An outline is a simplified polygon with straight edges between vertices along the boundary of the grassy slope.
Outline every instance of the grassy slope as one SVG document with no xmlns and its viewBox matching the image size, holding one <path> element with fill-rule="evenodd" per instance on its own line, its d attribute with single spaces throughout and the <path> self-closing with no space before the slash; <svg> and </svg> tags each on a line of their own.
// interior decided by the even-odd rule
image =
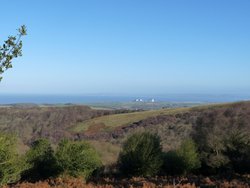
<svg viewBox="0 0 250 188">
<path fill-rule="evenodd" d="M 72 128 L 73 132 L 78 132 L 93 131 L 95 132 L 100 130 L 99 125 L 102 129 L 104 125 L 104 130 L 111 130 L 117 126 L 128 125 L 134 122 L 138 122 L 138 121 L 146 119 L 150 117 L 154 117 L 160 115 L 174 114 L 188 111 L 192 108 L 178 108 L 176 109 L 168 109 L 154 110 L 139 112 L 128 113 L 120 114 L 108 115 L 95 118 L 78 123 L 74 126 Z M 117 160 L 120 149 L 121 149 L 119 145 L 110 142 L 106 142 L 98 140 L 94 141 L 92 140 L 93 141 L 89 141 L 95 148 L 101 157 L 104 164 L 111 164 L 113 163 Z"/>
<path fill-rule="evenodd" d="M 92 126 L 93 127 L 95 126 L 102 125 L 104 126 L 106 130 L 112 129 L 113 128 L 119 126 L 127 125 L 150 117 L 154 117 L 159 115 L 163 115 L 172 114 L 183 112 L 190 110 L 192 108 L 178 108 L 176 109 L 168 109 L 154 110 L 138 112 L 119 114 L 109 115 L 95 118 L 93 119 L 87 120 L 83 122 L 79 123 L 71 129 L 75 132 L 80 132 L 90 130 Z"/>
<path fill-rule="evenodd" d="M 192 128 L 192 124 L 196 124 L 191 120 L 198 115 L 205 116 L 209 116 L 214 113 L 218 115 L 218 117 L 214 115 L 215 119 L 219 120 L 223 123 L 227 122 L 223 114 L 226 110 L 230 109 L 237 113 L 232 118 L 237 118 L 242 115 L 247 118 L 247 111 L 250 107 L 250 102 L 240 102 L 238 103 L 214 104 L 210 105 L 206 105 L 197 107 L 187 108 L 167 109 L 147 111 L 121 114 L 110 115 L 99 117 L 82 122 L 73 127 L 73 131 L 79 132 L 90 131 L 96 128 L 97 133 L 100 130 L 97 125 L 105 125 L 105 130 L 110 130 L 118 126 L 126 125 L 143 120 L 144 122 L 147 118 L 154 117 L 161 115 L 177 115 L 188 112 L 190 118 L 180 117 L 175 119 L 178 120 L 174 123 L 174 127 L 171 127 L 171 122 L 168 124 L 167 122 L 158 124 L 157 123 L 150 127 L 145 128 L 151 131 L 156 131 L 161 137 L 163 142 L 162 143 L 165 149 L 170 149 L 182 141 L 181 139 L 185 138 L 185 134 L 189 132 Z M 111 164 L 117 160 L 118 154 L 120 150 L 120 146 L 115 143 L 111 142 L 112 138 L 110 141 L 104 143 L 102 140 L 91 141 L 93 145 L 97 150 L 101 156 L 104 163 L 107 164 Z M 132 133 L 137 130 L 131 128 Z M 236 115 L 240 111 L 240 116 Z M 130 134 L 131 132 L 127 132 L 126 134 Z M 170 148 L 169 143 L 171 143 L 171 147 Z"/>
<path fill-rule="evenodd" d="M 72 130 L 75 132 L 82 132 L 86 131 L 91 130 L 92 127 L 99 127 L 97 126 L 105 127 L 105 130 L 109 130 L 115 127 L 120 126 L 128 125 L 134 122 L 138 122 L 139 121 L 150 117 L 154 117 L 160 115 L 166 115 L 179 113 L 186 112 L 192 110 L 200 110 L 213 109 L 223 107 L 229 107 L 238 103 L 221 103 L 219 104 L 215 104 L 205 105 L 195 107 L 177 108 L 166 109 L 154 110 L 145 111 L 139 112 L 127 113 L 110 115 L 99 117 L 81 122 L 72 127 L 71 131 Z"/>
</svg>

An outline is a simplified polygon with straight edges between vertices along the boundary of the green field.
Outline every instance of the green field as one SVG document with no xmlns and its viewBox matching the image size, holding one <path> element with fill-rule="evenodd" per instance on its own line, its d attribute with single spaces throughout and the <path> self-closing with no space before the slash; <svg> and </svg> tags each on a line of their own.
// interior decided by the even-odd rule
<svg viewBox="0 0 250 188">
<path fill-rule="evenodd" d="M 99 126 L 105 129 L 106 130 L 112 130 L 112 128 L 120 126 L 128 125 L 134 122 L 138 122 L 139 121 L 150 117 L 154 117 L 159 115 L 176 114 L 174 113 L 184 112 L 189 110 L 192 108 L 180 108 L 176 109 L 170 109 L 152 110 L 148 111 L 136 112 L 120 114 L 108 115 L 99 117 L 92 119 L 79 123 L 71 129 L 75 132 L 81 132 L 89 130 L 93 127 Z"/>
</svg>

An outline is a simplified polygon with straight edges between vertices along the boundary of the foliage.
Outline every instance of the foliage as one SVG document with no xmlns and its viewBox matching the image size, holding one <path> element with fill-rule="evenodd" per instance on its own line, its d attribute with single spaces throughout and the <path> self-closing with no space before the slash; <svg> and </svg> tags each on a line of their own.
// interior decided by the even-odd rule
<svg viewBox="0 0 250 188">
<path fill-rule="evenodd" d="M 164 155 L 164 162 L 163 169 L 167 175 L 179 175 L 186 174 L 200 167 L 200 161 L 195 144 L 192 140 L 185 140 L 187 141 L 183 142 L 181 146 L 175 151 L 170 151 Z"/>
<path fill-rule="evenodd" d="M 19 180 L 20 179 L 20 175 L 22 171 L 25 167 L 25 163 L 24 165 L 22 158 L 17 155 L 16 146 L 16 140 L 14 136 L 13 135 L 1 134 L 0 135 L 0 186 L 1 186 L 8 183 L 13 183 Z"/>
<path fill-rule="evenodd" d="M 197 125 L 195 128 L 193 137 L 195 141 L 198 146 L 198 150 L 200 154 L 202 163 L 203 169 L 214 169 L 215 172 L 221 169 L 225 168 L 225 167 L 229 162 L 229 161 L 228 157 L 224 154 L 226 150 L 226 148 L 224 142 L 225 139 L 228 135 L 227 130 L 229 129 L 224 125 L 217 125 L 214 119 L 215 119 L 214 114 L 210 114 L 206 116 L 202 116 L 197 119 Z"/>
<path fill-rule="evenodd" d="M 177 155 L 183 160 L 184 168 L 184 173 L 186 173 L 191 172 L 191 171 L 200 167 L 200 160 L 198 155 L 197 150 L 195 143 L 191 140 L 185 140 L 177 151 Z"/>
<path fill-rule="evenodd" d="M 229 163 L 234 171 L 240 173 L 250 173 L 250 140 L 249 135 L 245 130 L 244 132 L 239 130 L 232 132 L 225 141 L 226 149 L 225 155 L 229 158 L 230 162 L 231 163 Z"/>
<path fill-rule="evenodd" d="M 58 168 L 55 156 L 54 157 L 54 152 L 48 140 L 44 139 L 40 139 L 33 142 L 30 149 L 26 154 L 26 161 L 29 166 L 29 167 L 23 174 L 23 179 L 34 181 L 44 179 L 46 179 L 50 177 L 54 177 L 56 176 L 58 172 Z"/>
<path fill-rule="evenodd" d="M 163 156 L 164 162 L 162 168 L 164 174 L 171 175 L 180 175 L 184 174 L 184 163 L 182 158 L 178 155 L 176 151 L 170 151 L 166 153 L 165 152 Z"/>
<path fill-rule="evenodd" d="M 250 141 L 249 136 L 250 132 L 249 115 L 249 110 L 247 106 L 244 106 L 249 103 L 235 103 L 223 111 L 215 110 L 208 111 L 208 110 L 197 118 L 197 124 L 194 130 L 193 137 L 198 146 L 198 148 L 201 158 L 202 164 L 202 168 L 206 174 L 208 171 L 213 173 L 228 172 L 234 171 L 240 173 L 245 173 L 250 171 L 250 153 L 249 155 L 250 148 Z"/>
<path fill-rule="evenodd" d="M 86 142 L 80 141 L 75 141 L 75 142 L 67 140 L 62 140 L 59 144 L 56 153 L 56 157 L 62 174 L 71 176 L 76 177 L 82 176 L 86 178 L 86 179 L 90 177 L 92 173 L 102 165 L 99 156 L 95 150 L 91 145 Z"/>
<path fill-rule="evenodd" d="M 18 132 L 19 136 L 27 143 L 31 137 L 36 138 L 40 136 L 46 136 L 53 140 L 55 143 L 63 137 L 82 139 L 95 139 L 96 144 L 91 143 L 98 149 L 104 160 L 109 161 L 104 164 L 109 164 L 114 163 L 119 152 L 120 144 L 124 136 L 140 129 L 145 129 L 149 131 L 156 132 L 164 139 L 162 143 L 165 151 L 173 150 L 184 140 L 190 136 L 192 129 L 194 132 L 191 136 L 195 140 L 202 163 L 202 168 L 207 172 L 209 168 L 218 173 L 226 171 L 229 172 L 248 173 L 250 168 L 250 146 L 249 136 L 250 124 L 250 102 L 244 102 L 227 105 L 194 108 L 187 111 L 170 114 L 165 113 L 154 117 L 144 117 L 147 118 L 131 124 L 107 133 L 105 129 L 100 135 L 100 131 L 77 134 L 68 131 L 78 122 L 83 122 L 94 117 L 102 116 L 106 113 L 89 109 L 81 106 L 56 107 L 52 107 L 12 108 L 0 108 L 0 122 L 1 130 L 12 132 Z M 191 168 L 197 152 L 188 152 L 196 150 L 184 145 L 190 141 L 183 143 L 179 149 L 164 154 L 164 162 L 163 169 L 168 174 L 183 174 L 191 172 L 196 169 Z M 139 163 L 133 164 L 133 162 L 122 165 L 121 155 L 125 150 L 121 152 L 118 164 L 123 173 L 128 176 L 137 175 L 150 176 L 147 174 L 138 173 L 138 169 L 146 172 L 153 160 L 148 160 L 146 153 L 153 147 L 143 147 L 148 143 L 143 141 L 140 147 L 136 145 L 143 139 L 140 135 L 134 143 L 130 148 L 132 153 L 139 153 L 138 158 L 134 155 L 126 155 L 130 160 L 144 160 L 144 169 L 137 168 Z M 79 176 L 79 167 L 69 164 L 75 161 L 74 154 L 68 153 L 80 153 L 72 149 L 68 149 L 61 155 L 65 158 L 69 157 L 69 160 L 64 163 L 67 168 L 60 167 L 61 173 Z M 110 145 L 101 143 L 104 137 L 108 142 L 114 144 L 115 148 Z M 40 130 L 38 126 L 46 124 L 52 125 Z M 127 117 L 129 120 L 134 113 L 129 113 Z M 130 168 L 134 168 L 136 171 L 125 171 Z M 112 168 L 112 172 L 116 173 L 117 168 Z M 131 148 L 137 148 L 141 148 L 133 151 Z M 183 134 L 187 128 L 190 129 Z M 108 115 L 109 118 L 114 116 Z M 161 109 L 158 113 L 162 113 Z"/>
<path fill-rule="evenodd" d="M 157 135 L 149 133 L 150 132 L 145 132 L 141 133 L 136 133 L 129 137 L 125 143 L 119 157 L 119 164 L 121 172 L 125 175 L 136 176 L 151 176 L 156 175 L 159 171 L 163 162 L 162 159 L 162 148 L 160 143 L 160 139 Z"/>
<path fill-rule="evenodd" d="M 22 42 L 21 37 L 26 35 L 27 33 L 26 28 L 23 24 L 18 30 L 18 35 L 16 36 L 9 36 L 8 38 L 0 48 L 0 81 L 2 80 L 2 76 L 1 76 L 7 69 L 12 68 L 12 62 L 13 58 L 18 58 L 16 57 L 22 56 Z"/>
</svg>

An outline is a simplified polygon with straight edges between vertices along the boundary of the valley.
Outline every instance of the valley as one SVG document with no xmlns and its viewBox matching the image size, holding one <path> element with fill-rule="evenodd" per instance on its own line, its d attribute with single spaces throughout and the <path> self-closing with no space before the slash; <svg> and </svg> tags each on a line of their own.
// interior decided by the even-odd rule
<svg viewBox="0 0 250 188">
<path fill-rule="evenodd" d="M 247 127 L 250 131 L 250 102 L 243 102 L 222 104 L 215 104 L 192 107 L 170 108 L 156 110 L 138 111 L 122 109 L 120 110 L 94 109 L 87 106 L 77 105 L 53 106 L 6 106 L 0 108 L 0 131 L 13 134 L 19 138 L 20 150 L 23 152 L 28 148 L 31 142 L 39 138 L 48 138 L 55 146 L 61 139 L 68 138 L 74 140 L 86 140 L 94 146 L 100 154 L 103 160 L 104 164 L 111 164 L 116 160 L 122 144 L 124 140 L 130 135 L 136 132 L 145 131 L 156 133 L 161 137 L 163 149 L 166 151 L 177 148 L 183 140 L 190 138 L 197 128 L 203 123 L 212 124 L 216 127 L 222 127 L 226 130 L 231 129 L 240 125 Z"/>
</svg>

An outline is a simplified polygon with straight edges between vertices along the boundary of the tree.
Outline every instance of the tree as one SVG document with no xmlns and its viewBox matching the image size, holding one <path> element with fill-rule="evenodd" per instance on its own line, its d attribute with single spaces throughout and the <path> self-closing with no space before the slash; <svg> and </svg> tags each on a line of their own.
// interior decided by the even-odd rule
<svg viewBox="0 0 250 188">
<path fill-rule="evenodd" d="M 246 117 L 242 113 L 244 112 L 238 111 L 237 106 L 220 112 L 211 112 L 204 114 L 200 115 L 197 119 L 197 126 L 194 127 L 193 138 L 198 146 L 198 150 L 200 154 L 202 166 L 201 168 L 201 172 L 207 174 L 211 174 L 225 172 L 229 172 L 234 171 L 240 173 L 246 173 L 250 171 L 250 153 L 249 124 Z M 223 116 L 218 114 L 222 113 L 223 112 Z"/>
<path fill-rule="evenodd" d="M 46 179 L 50 177 L 54 177 L 59 173 L 57 164 L 53 149 L 52 149 L 51 145 L 48 140 L 44 139 L 40 139 L 33 142 L 30 149 L 26 154 L 26 163 L 27 163 L 29 167 L 23 174 L 23 179 L 31 181 L 36 181 L 42 179 Z"/>
<path fill-rule="evenodd" d="M 186 141 L 182 143 L 180 147 L 176 150 L 174 151 L 170 151 L 164 155 L 164 162 L 163 169 L 166 174 L 173 175 L 181 175 L 189 173 L 196 169 L 198 169 L 200 166 L 200 161 L 195 144 L 192 140 L 186 140 Z"/>
<path fill-rule="evenodd" d="M 86 142 L 82 141 L 76 141 L 62 140 L 59 144 L 56 152 L 56 156 L 62 175 L 77 177 L 81 177 L 81 176 L 87 179 L 91 176 L 94 171 L 99 168 L 102 164 L 99 156 L 95 150 L 91 145 Z"/>
<path fill-rule="evenodd" d="M 233 130 L 230 135 L 229 134 L 227 138 L 225 141 L 226 148 L 225 155 L 229 158 L 230 162 L 229 163 L 231 166 L 232 170 L 233 170 L 238 173 L 250 173 L 250 141 L 249 134 L 247 131 L 237 130 Z"/>
<path fill-rule="evenodd" d="M 14 183 L 17 182 L 20 178 L 21 173 L 25 167 L 25 164 L 24 164 L 22 159 L 18 156 L 16 149 L 16 138 L 11 135 L 4 134 L 0 134 L 0 186 L 10 183 Z"/>
<path fill-rule="evenodd" d="M 222 170 L 228 165 L 229 161 L 228 157 L 224 154 L 226 150 L 225 143 L 225 138 L 228 137 L 229 133 L 232 128 L 232 125 L 229 130 L 229 125 L 220 123 L 220 122 L 215 121 L 217 120 L 217 116 L 213 113 L 208 113 L 210 114 L 204 114 L 197 118 L 197 126 L 194 127 L 194 131 L 192 136 L 196 144 L 197 144 L 200 155 L 202 167 L 201 171 L 205 173 L 214 173 L 218 172 Z M 222 118 L 221 116 L 220 119 Z"/>
<path fill-rule="evenodd" d="M 2 79 L 2 76 L 1 76 L 7 69 L 12 68 L 12 60 L 17 57 L 22 56 L 22 42 L 21 37 L 27 35 L 27 31 L 25 26 L 23 25 L 18 29 L 18 33 L 17 36 L 9 36 L 2 46 L 0 46 L 0 83 Z"/>
<path fill-rule="evenodd" d="M 195 169 L 199 168 L 200 166 L 200 162 L 199 155 L 198 155 L 196 146 L 193 140 L 185 140 L 187 141 L 183 142 L 179 149 L 177 151 L 177 155 L 182 158 L 184 166 L 184 173 L 188 173 Z"/>
<path fill-rule="evenodd" d="M 162 148 L 160 142 L 160 138 L 156 134 L 152 134 L 147 132 L 142 132 L 144 133 L 136 133 L 129 137 L 125 143 L 124 142 L 123 148 L 119 156 L 119 161 L 118 159 L 120 169 L 123 174 L 125 175 L 134 176 L 132 175 L 139 176 L 149 176 L 156 175 L 159 171 L 161 167 L 163 162 L 162 157 Z"/>
</svg>

